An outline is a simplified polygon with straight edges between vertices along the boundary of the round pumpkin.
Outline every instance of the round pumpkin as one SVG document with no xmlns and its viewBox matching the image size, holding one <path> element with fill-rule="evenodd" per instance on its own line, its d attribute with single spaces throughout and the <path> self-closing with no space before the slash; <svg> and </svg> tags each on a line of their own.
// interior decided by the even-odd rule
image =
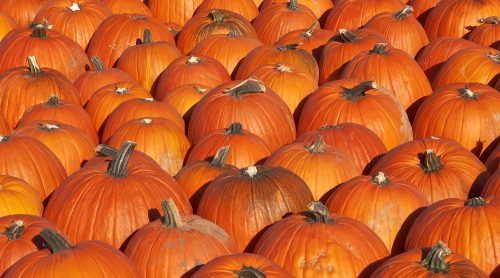
<svg viewBox="0 0 500 278">
<path fill-rule="evenodd" d="M 148 7 L 143 1 L 139 0 L 100 0 L 115 14 L 140 14 L 152 17 L 153 15 L 151 11 Z"/>
<path fill-rule="evenodd" d="M 260 165 L 258 166 L 250 166 L 241 170 L 230 170 L 214 179 L 207 187 L 203 194 L 199 204 L 197 214 L 213 222 L 222 228 L 234 239 L 237 244 L 239 251 L 252 250 L 262 230 L 267 226 L 279 220 L 288 213 L 301 211 L 314 198 L 306 184 L 296 175 L 286 169 Z"/>
<path fill-rule="evenodd" d="M 314 56 L 317 61 L 318 61 L 321 55 L 324 45 L 328 43 L 335 33 L 329 30 L 323 29 L 317 29 L 319 22 L 315 21 L 311 26 L 306 29 L 302 29 L 291 31 L 281 37 L 276 43 L 276 45 L 280 45 L 296 43 L 301 44 L 297 47 L 306 50 Z"/>
<path fill-rule="evenodd" d="M 166 23 L 174 23 L 182 27 L 193 15 L 197 8 L 204 0 L 148 0 L 147 4 L 150 9 L 155 17 Z"/>
<path fill-rule="evenodd" d="M 488 180 L 484 187 L 482 192 L 481 195 L 483 197 L 489 197 L 491 196 L 500 197 L 500 170 L 496 170 Z"/>
<path fill-rule="evenodd" d="M 45 4 L 49 2 L 49 0 L 5 0 L 0 2 L 0 11 L 6 14 L 12 18 L 21 28 L 28 28 L 32 24 L 36 14 L 42 9 Z"/>
<path fill-rule="evenodd" d="M 37 191 L 29 184 L 23 180 L 12 176 L 0 175 L 0 217 L 16 214 L 23 214 L 40 216 L 42 215 L 43 207 L 42 200 Z"/>
<path fill-rule="evenodd" d="M 188 125 L 192 112 L 196 104 L 212 89 L 200 84 L 186 84 L 175 88 L 168 91 L 157 91 L 155 96 L 158 100 L 170 105 L 173 108 L 182 116 L 186 125 Z"/>
<path fill-rule="evenodd" d="M 233 12 L 242 16 L 249 21 L 251 21 L 259 14 L 259 10 L 253 0 L 235 0 L 231 1 L 221 0 L 205 0 L 200 4 L 196 10 L 196 14 L 212 10 L 217 9 L 225 10 Z"/>
<path fill-rule="evenodd" d="M 488 47 L 497 48 L 500 44 L 500 16 L 492 16 L 487 18 L 479 19 L 478 22 L 482 24 L 472 29 L 472 31 L 468 34 L 467 39 L 481 45 Z"/>
<path fill-rule="evenodd" d="M 418 20 L 422 25 L 423 26 L 424 25 L 429 14 L 432 10 L 441 0 L 412 0 L 407 2 L 412 6 L 414 10 L 413 13 L 414 17 L 418 19 Z"/>
<path fill-rule="evenodd" d="M 12 30 L 19 27 L 18 26 L 17 23 L 8 15 L 0 10 L 0 41 Z"/>
<path fill-rule="evenodd" d="M 332 0 L 299 0 L 299 3 L 307 7 L 315 14 L 316 18 L 320 19 L 323 22 L 327 14 L 331 8 L 333 8 L 334 4 Z M 262 10 L 269 6 L 282 3 L 287 3 L 290 1 L 288 0 L 264 0 L 260 6 L 261 11 Z"/>
</svg>

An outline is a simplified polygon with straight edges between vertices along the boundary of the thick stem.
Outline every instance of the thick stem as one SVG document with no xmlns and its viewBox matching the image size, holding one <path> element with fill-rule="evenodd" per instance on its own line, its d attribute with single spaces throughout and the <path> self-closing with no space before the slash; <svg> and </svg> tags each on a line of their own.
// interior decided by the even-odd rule
<svg viewBox="0 0 500 278">
<path fill-rule="evenodd" d="M 35 56 L 28 56 L 27 60 L 28 62 L 28 67 L 31 74 L 38 74 L 43 72 L 38 64 L 37 60 Z"/>
<path fill-rule="evenodd" d="M 46 29 L 47 29 L 45 25 L 43 24 L 37 24 L 34 28 L 33 32 L 32 32 L 31 36 L 34 37 L 41 39 L 48 39 L 48 37 L 46 33 Z"/>
<path fill-rule="evenodd" d="M 316 21 L 307 29 L 305 29 L 307 30 L 300 35 L 303 37 L 308 38 L 312 36 L 313 34 L 314 29 L 316 29 L 318 27 L 319 23 L 320 22 Z"/>
<path fill-rule="evenodd" d="M 230 135 L 237 134 L 243 134 L 243 127 L 241 123 L 240 122 L 237 122 L 233 123 L 227 128 L 225 133 Z"/>
<path fill-rule="evenodd" d="M 293 44 L 288 44 L 277 46 L 277 50 L 282 51 L 290 50 L 294 50 L 298 48 L 302 43 L 291 43 Z"/>
<path fill-rule="evenodd" d="M 81 10 L 81 6 L 79 4 L 74 2 L 74 3 L 71 4 L 71 6 L 67 7 L 71 12 L 76 12 Z"/>
<path fill-rule="evenodd" d="M 465 87 L 466 88 L 462 88 L 458 89 L 459 93 L 460 93 L 460 97 L 461 97 L 467 100 L 472 99 L 478 99 L 480 94 L 473 91 L 469 88 Z"/>
<path fill-rule="evenodd" d="M 150 29 L 148 28 L 147 27 L 144 31 L 143 36 L 142 44 L 149 44 L 153 42 L 152 38 L 152 34 Z"/>
<path fill-rule="evenodd" d="M 445 257 L 449 256 L 451 253 L 451 251 L 446 244 L 439 240 L 431 249 L 428 253 L 426 257 L 420 262 L 422 266 L 435 273 L 448 273 L 449 271 L 450 263 L 445 261 Z"/>
<path fill-rule="evenodd" d="M 282 72 L 286 72 L 291 73 L 294 71 L 291 68 L 283 64 L 278 64 L 273 68 L 276 70 Z"/>
<path fill-rule="evenodd" d="M 102 61 L 99 57 L 94 55 L 94 56 L 91 57 L 91 61 L 93 66 L 93 70 L 95 71 L 99 71 L 100 72 L 105 70 L 106 69 L 105 66 Z"/>
<path fill-rule="evenodd" d="M 325 144 L 324 139 L 322 135 L 317 135 L 316 139 L 308 146 L 306 148 L 308 151 L 314 154 L 321 153 L 325 152 Z"/>
<path fill-rule="evenodd" d="M 486 18 L 480 19 L 478 21 L 479 23 L 496 24 L 500 24 L 500 17 L 496 16 L 491 16 Z"/>
<path fill-rule="evenodd" d="M 266 88 L 262 82 L 256 79 L 250 78 L 229 89 L 226 89 L 224 92 L 234 97 L 239 98 L 247 94 L 262 93 L 266 92 Z"/>
<path fill-rule="evenodd" d="M 41 231 L 40 235 L 42 238 L 47 244 L 52 251 L 52 253 L 56 253 L 62 251 L 73 248 L 73 246 L 65 239 L 59 234 L 51 229 L 52 228 L 46 228 Z"/>
<path fill-rule="evenodd" d="M 119 151 L 114 148 L 110 146 L 102 144 L 101 144 L 96 147 L 96 152 L 100 155 L 113 158 L 117 155 L 118 152 Z"/>
<path fill-rule="evenodd" d="M 500 53 L 494 54 L 490 52 L 486 53 L 486 56 L 494 62 L 494 63 L 499 64 L 500 64 Z"/>
<path fill-rule="evenodd" d="M 44 131 L 51 131 L 60 129 L 60 125 L 59 124 L 49 123 L 39 123 L 38 125 L 39 129 L 43 130 Z"/>
<path fill-rule="evenodd" d="M 211 166 L 217 168 L 222 168 L 225 166 L 227 158 L 230 148 L 230 146 L 225 146 L 220 148 L 219 148 L 215 155 L 210 163 Z"/>
<path fill-rule="evenodd" d="M 328 209 L 324 204 L 319 201 L 314 201 L 310 203 L 307 206 L 309 210 L 312 214 L 312 216 L 309 220 L 313 223 L 330 223 L 333 221 L 330 217 Z"/>
<path fill-rule="evenodd" d="M 255 177 L 258 173 L 258 170 L 256 166 L 250 166 L 248 167 L 244 169 L 243 168 L 243 173 L 244 175 L 249 177 L 251 178 Z"/>
<path fill-rule="evenodd" d="M 437 156 L 434 151 L 433 149 L 427 149 L 424 155 L 420 165 L 423 170 L 427 173 L 432 173 L 437 171 L 443 168 L 444 166 L 441 162 L 441 156 Z"/>
<path fill-rule="evenodd" d="M 296 0 L 290 0 L 290 1 L 287 6 L 288 10 L 295 11 L 298 9 L 298 1 Z"/>
<path fill-rule="evenodd" d="M 20 220 L 16 220 L 18 221 L 13 221 L 11 225 L 9 226 L 1 233 L 0 234 L 3 235 L 7 236 L 8 241 L 13 240 L 15 240 L 21 237 L 23 234 L 25 230 L 24 221 Z"/>
<path fill-rule="evenodd" d="M 380 186 L 382 186 L 390 183 L 389 179 L 384 175 L 386 174 L 382 172 L 378 172 L 378 173 L 372 176 L 371 181 L 376 184 Z"/>
<path fill-rule="evenodd" d="M 162 222 L 163 226 L 169 227 L 178 228 L 182 227 L 184 223 L 183 222 L 180 214 L 177 207 L 170 197 L 169 199 L 163 201 L 161 205 L 164 215 Z"/>
<path fill-rule="evenodd" d="M 366 92 L 373 89 L 377 89 L 377 85 L 375 81 L 365 81 L 352 88 L 344 88 L 344 90 L 343 94 L 346 99 L 352 101 L 356 101 L 366 96 Z"/>
<path fill-rule="evenodd" d="M 212 10 L 209 14 L 210 19 L 211 17 L 212 22 L 222 22 L 225 18 L 224 13 L 220 10 Z"/>
<path fill-rule="evenodd" d="M 127 141 L 120 149 L 117 153 L 113 158 L 109 165 L 107 173 L 116 178 L 124 177 L 128 175 L 127 174 L 128 163 L 135 147 L 136 143 L 131 141 Z"/>
<path fill-rule="evenodd" d="M 371 52 L 382 56 L 387 54 L 387 43 L 376 43 L 374 46 L 373 50 Z"/>
<path fill-rule="evenodd" d="M 487 204 L 487 202 L 481 197 L 475 197 L 468 200 L 467 199 L 466 206 L 472 207 L 483 206 Z"/>
<path fill-rule="evenodd" d="M 394 18 L 397 20 L 401 20 L 405 19 L 408 15 L 412 13 L 414 9 L 413 8 L 412 6 L 408 5 L 406 5 L 402 10 L 394 14 Z"/>
<path fill-rule="evenodd" d="M 264 278 L 267 276 L 261 271 L 253 267 L 243 265 L 242 269 L 233 271 L 233 272 L 239 276 L 236 277 L 241 278 Z"/>
<path fill-rule="evenodd" d="M 61 105 L 61 102 L 60 104 L 58 96 L 54 95 L 50 96 L 49 95 L 48 101 L 46 103 L 47 106 L 53 107 Z"/>
<path fill-rule="evenodd" d="M 186 64 L 189 65 L 197 64 L 203 62 L 203 58 L 194 56 L 190 56 L 188 60 L 184 63 Z"/>
<path fill-rule="evenodd" d="M 351 42 L 355 42 L 355 41 L 359 40 L 359 37 L 354 33 L 349 30 L 345 29 L 339 29 L 339 33 L 341 40 L 345 43 Z"/>
</svg>

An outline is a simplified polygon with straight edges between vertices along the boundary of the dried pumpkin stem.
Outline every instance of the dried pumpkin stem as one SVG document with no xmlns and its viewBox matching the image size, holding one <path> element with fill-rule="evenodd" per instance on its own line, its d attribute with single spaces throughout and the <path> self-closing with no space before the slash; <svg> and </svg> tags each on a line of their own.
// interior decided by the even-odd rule
<svg viewBox="0 0 500 278">
<path fill-rule="evenodd" d="M 490 52 L 486 53 L 486 56 L 494 62 L 494 63 L 499 64 L 500 64 L 500 53 L 494 54 Z"/>
<path fill-rule="evenodd" d="M 228 134 L 243 134 L 243 127 L 241 123 L 237 122 L 234 122 L 236 123 L 232 123 L 226 130 L 225 133 Z"/>
<path fill-rule="evenodd" d="M 373 50 L 370 52 L 380 55 L 386 55 L 387 53 L 387 49 L 386 51 L 387 45 L 387 43 L 376 43 L 374 46 Z"/>
<path fill-rule="evenodd" d="M 341 39 L 344 43 L 351 42 L 353 42 L 359 40 L 359 37 L 354 33 L 349 30 L 345 29 L 339 29 L 339 35 Z"/>
<path fill-rule="evenodd" d="M 93 70 L 96 71 L 100 72 L 105 70 L 105 66 L 101 59 L 98 56 L 94 55 L 91 57 L 91 61 L 93 66 Z"/>
<path fill-rule="evenodd" d="M 310 218 L 311 222 L 316 223 L 329 223 L 333 221 L 330 217 L 328 209 L 322 202 L 318 201 L 314 201 L 310 203 L 307 206 L 309 210 L 312 214 L 312 218 Z"/>
<path fill-rule="evenodd" d="M 119 151 L 114 148 L 110 146 L 102 144 L 101 144 L 96 147 L 96 152 L 100 155 L 113 158 L 114 157 L 117 155 L 118 152 Z"/>
<path fill-rule="evenodd" d="M 467 206 L 471 207 L 482 206 L 486 205 L 488 203 L 481 197 L 475 197 L 468 200 L 467 199 L 466 206 Z"/>
<path fill-rule="evenodd" d="M 56 95 L 51 95 L 50 97 L 49 95 L 48 101 L 46 103 L 47 106 L 51 106 L 52 107 L 61 105 L 61 103 L 59 101 L 59 97 Z"/>
<path fill-rule="evenodd" d="M 246 80 L 231 88 L 225 90 L 224 92 L 234 97 L 239 98 L 247 94 L 260 93 L 264 93 L 266 90 L 266 88 L 262 82 L 256 79 L 250 78 Z"/>
<path fill-rule="evenodd" d="M 9 136 L 7 135 L 0 135 L 0 143 L 6 142 L 9 138 Z"/>
<path fill-rule="evenodd" d="M 38 64 L 37 60 L 35 56 L 29 56 L 27 57 L 28 67 L 31 74 L 37 74 L 42 73 L 42 70 Z"/>
<path fill-rule="evenodd" d="M 356 101 L 366 96 L 366 92 L 370 90 L 378 88 L 377 87 L 377 85 L 375 81 L 366 81 L 359 84 L 352 88 L 344 88 L 344 92 L 343 93 L 345 98 L 351 101 Z"/>
<path fill-rule="evenodd" d="M 5 230 L 1 233 L 0 234 L 3 235 L 7 236 L 8 241 L 13 240 L 20 238 L 23 234 L 25 230 L 24 221 L 20 220 L 15 220 L 17 221 L 13 221 L 9 226 L 5 228 Z"/>
<path fill-rule="evenodd" d="M 183 222 L 180 214 L 177 207 L 171 198 L 168 199 L 163 201 L 161 205 L 164 215 L 162 222 L 163 225 L 168 227 L 172 227 L 179 228 L 183 226 Z"/>
<path fill-rule="evenodd" d="M 426 173 L 430 173 L 435 172 L 443 168 L 444 166 L 441 162 L 441 156 L 437 156 L 434 151 L 433 149 L 427 149 L 425 153 L 422 161 L 420 166 Z"/>
<path fill-rule="evenodd" d="M 134 20 L 145 20 L 146 18 L 146 16 L 142 15 L 133 15 L 131 18 Z"/>
<path fill-rule="evenodd" d="M 79 4 L 75 2 L 74 2 L 70 5 L 72 6 L 67 7 L 69 11 L 70 10 L 72 12 L 76 12 L 81 10 L 81 8 L 80 4 Z"/>
<path fill-rule="evenodd" d="M 128 163 L 135 147 L 136 143 L 131 141 L 127 141 L 120 149 L 109 164 L 108 173 L 109 174 L 116 178 L 124 177 L 127 176 Z"/>
<path fill-rule="evenodd" d="M 295 11 L 298 9 L 298 0 L 290 0 L 290 1 L 287 6 L 288 10 Z"/>
<path fill-rule="evenodd" d="M 225 166 L 228 154 L 229 154 L 230 147 L 229 146 L 225 146 L 218 149 L 215 155 L 210 163 L 211 166 L 217 168 L 222 168 Z"/>
<path fill-rule="evenodd" d="M 394 18 L 397 20 L 402 20 L 404 19 L 410 14 L 414 11 L 413 7 L 409 5 L 406 5 L 402 10 L 394 14 Z"/>
<path fill-rule="evenodd" d="M 56 253 L 62 251 L 73 248 L 73 246 L 64 238 L 59 234 L 50 228 L 46 228 L 41 231 L 40 235 L 42 238 L 47 244 L 52 251 L 52 253 Z"/>
<path fill-rule="evenodd" d="M 116 93 L 119 94 L 125 94 L 129 92 L 129 89 L 128 88 L 124 88 L 116 87 L 115 90 Z"/>
<path fill-rule="evenodd" d="M 185 64 L 189 65 L 196 64 L 203 62 L 203 58 L 194 56 L 190 56 L 188 60 L 186 60 Z"/>
<path fill-rule="evenodd" d="M 194 85 L 193 87 L 196 92 L 202 94 L 206 93 L 208 90 L 209 89 L 205 88 Z"/>
<path fill-rule="evenodd" d="M 307 147 L 306 148 L 308 151 L 314 154 L 321 153 L 325 152 L 325 144 L 324 139 L 322 135 L 318 135 L 314 141 Z"/>
<path fill-rule="evenodd" d="M 500 17 L 496 16 L 491 16 L 486 18 L 480 19 L 478 21 L 479 23 L 496 24 L 500 24 Z"/>
<path fill-rule="evenodd" d="M 60 125 L 59 124 L 51 123 L 39 123 L 38 125 L 39 129 L 43 130 L 44 131 L 51 131 L 60 129 Z"/>
<path fill-rule="evenodd" d="M 228 32 L 228 37 L 235 38 L 235 37 L 239 37 L 241 34 L 236 28 L 232 27 L 231 26 L 229 33 Z"/>
<path fill-rule="evenodd" d="M 307 30 L 300 35 L 303 37 L 308 38 L 312 36 L 314 29 L 318 27 L 319 23 L 320 22 L 316 21 L 307 29 L 305 29 Z"/>
<path fill-rule="evenodd" d="M 448 273 L 449 271 L 450 263 L 445 261 L 445 257 L 449 256 L 451 253 L 451 251 L 446 244 L 439 240 L 431 249 L 425 258 L 421 261 L 421 265 L 426 268 L 430 271 L 437 273 Z"/>
<path fill-rule="evenodd" d="M 280 72 L 285 72 L 292 73 L 293 71 L 290 67 L 283 64 L 278 64 L 273 68 L 276 70 Z"/>
<path fill-rule="evenodd" d="M 220 10 L 212 10 L 209 14 L 209 16 L 213 22 L 222 22 L 225 18 L 224 13 Z"/>
<path fill-rule="evenodd" d="M 258 170 L 256 166 L 250 166 L 242 170 L 243 174 L 243 175 L 247 176 L 251 178 L 255 177 L 258 173 Z"/>
<path fill-rule="evenodd" d="M 294 50 L 298 48 L 297 47 L 301 45 L 301 43 L 291 43 L 293 44 L 288 44 L 277 46 L 277 50 L 282 51 L 290 50 Z"/>
<path fill-rule="evenodd" d="M 143 36 L 142 44 L 149 44 L 153 42 L 152 38 L 152 34 L 150 29 L 148 28 L 147 27 L 144 31 Z"/>
<path fill-rule="evenodd" d="M 241 278 L 264 278 L 267 276 L 261 271 L 253 267 L 243 265 L 242 269 L 233 271 L 233 273 L 239 275 L 236 277 Z"/>
<path fill-rule="evenodd" d="M 45 25 L 43 24 L 36 24 L 32 33 L 31 36 L 34 37 L 41 39 L 48 39 L 48 37 L 46 33 L 46 29 L 47 29 Z"/>
<path fill-rule="evenodd" d="M 466 88 L 462 88 L 458 89 L 459 93 L 460 93 L 460 97 L 464 98 L 465 99 L 476 99 L 478 98 L 480 94 L 471 90 L 470 88 L 464 87 Z"/>
<path fill-rule="evenodd" d="M 382 172 L 378 172 L 378 173 L 372 176 L 371 181 L 376 184 L 380 186 L 386 185 L 390 183 L 389 179 L 384 175 L 386 174 Z"/>
</svg>

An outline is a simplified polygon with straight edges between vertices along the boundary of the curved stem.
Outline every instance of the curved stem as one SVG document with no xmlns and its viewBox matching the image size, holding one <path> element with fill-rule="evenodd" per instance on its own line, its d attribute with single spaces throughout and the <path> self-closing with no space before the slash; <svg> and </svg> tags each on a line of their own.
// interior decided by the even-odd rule
<svg viewBox="0 0 500 278">
<path fill-rule="evenodd" d="M 314 201 L 310 203 L 307 206 L 309 210 L 312 214 L 312 216 L 309 220 L 314 223 L 330 223 L 333 221 L 330 217 L 328 209 L 324 204 L 319 201 Z"/>
<path fill-rule="evenodd" d="M 266 88 L 262 82 L 256 79 L 250 78 L 229 89 L 224 90 L 224 92 L 234 97 L 239 98 L 247 94 L 260 93 L 264 93 L 266 90 Z"/>
<path fill-rule="evenodd" d="M 47 106 L 51 106 L 52 107 L 61 105 L 61 102 L 60 104 L 59 99 L 57 95 L 51 95 L 50 97 L 49 95 L 48 101 L 46 103 Z"/>
<path fill-rule="evenodd" d="M 436 156 L 436 155 L 433 149 L 427 149 L 424 155 L 420 165 L 423 170 L 427 173 L 430 173 L 435 172 L 443 168 L 444 166 L 441 162 L 441 156 Z"/>
<path fill-rule="evenodd" d="M 105 66 L 102 61 L 98 56 L 94 55 L 91 58 L 92 66 L 93 64 L 93 69 L 94 71 L 98 71 L 100 72 L 105 70 Z"/>
<path fill-rule="evenodd" d="M 222 168 L 225 166 L 227 158 L 230 148 L 229 146 L 226 146 L 219 148 L 212 160 L 209 164 L 210 164 L 210 166 L 217 168 Z"/>
<path fill-rule="evenodd" d="M 460 92 L 460 97 L 461 97 L 465 99 L 478 99 L 480 94 L 471 90 L 470 88 L 466 87 L 465 88 L 461 88 L 457 90 Z"/>
<path fill-rule="evenodd" d="M 486 18 L 480 19 L 478 21 L 479 23 L 496 24 L 500 24 L 500 17 L 496 16 L 491 16 Z"/>
<path fill-rule="evenodd" d="M 62 251 L 73 248 L 73 246 L 64 238 L 59 234 L 50 228 L 46 228 L 41 231 L 40 235 L 42 238 L 47 244 L 52 251 L 52 253 L 56 253 Z"/>
<path fill-rule="evenodd" d="M 359 37 L 354 33 L 349 30 L 345 29 L 339 29 L 339 34 L 341 39 L 344 43 L 353 42 L 359 40 Z"/>
<path fill-rule="evenodd" d="M 449 256 L 451 253 L 451 251 L 446 244 L 439 240 L 431 249 L 428 253 L 426 257 L 419 263 L 430 271 L 437 273 L 445 273 L 449 272 L 450 263 L 445 261 L 445 257 Z"/>
<path fill-rule="evenodd" d="M 143 36 L 142 44 L 149 44 L 153 42 L 152 38 L 152 34 L 150 29 L 148 28 L 147 27 L 144 31 Z"/>
<path fill-rule="evenodd" d="M 386 185 L 386 184 L 390 183 L 389 179 L 384 175 L 386 174 L 382 172 L 378 172 L 378 173 L 372 176 L 371 181 L 376 184 L 380 186 Z"/>
<path fill-rule="evenodd" d="M 23 234 L 25 230 L 24 221 L 20 220 L 16 220 L 18 221 L 13 221 L 9 226 L 5 228 L 5 230 L 1 233 L 0 234 L 3 235 L 7 236 L 8 241 L 15 240 L 21 237 Z"/>
<path fill-rule="evenodd" d="M 318 27 L 319 23 L 320 22 L 316 21 L 307 29 L 305 29 L 307 30 L 300 35 L 303 37 L 308 38 L 312 36 L 314 29 L 316 29 Z"/>
<path fill-rule="evenodd" d="M 494 63 L 499 64 L 500 64 L 500 53 L 494 54 L 490 52 L 486 53 L 486 56 L 494 62 Z"/>
<path fill-rule="evenodd" d="M 34 28 L 33 32 L 32 32 L 31 36 L 34 37 L 41 39 L 48 39 L 48 37 L 46 33 L 46 29 L 47 29 L 45 25 L 43 24 L 37 24 Z"/>
<path fill-rule="evenodd" d="M 401 20 L 405 19 L 408 15 L 412 13 L 414 9 L 413 8 L 412 6 L 408 5 L 406 5 L 402 10 L 394 14 L 394 18 L 397 20 Z"/>
<path fill-rule="evenodd" d="M 241 278 L 266 278 L 266 275 L 261 271 L 260 270 L 253 267 L 243 265 L 242 269 L 240 270 L 232 271 L 239 276 L 236 277 Z"/>
<path fill-rule="evenodd" d="M 386 55 L 387 53 L 387 43 L 376 43 L 374 46 L 373 50 L 370 52 L 380 55 Z"/>
<path fill-rule="evenodd" d="M 325 150 L 325 144 L 323 136 L 318 134 L 315 140 L 307 147 L 305 148 L 310 152 L 314 154 L 321 153 L 323 153 Z"/>
<path fill-rule="evenodd" d="M 481 197 L 475 197 L 468 200 L 467 201 L 465 205 L 470 207 L 483 206 L 487 204 L 487 202 Z"/>
<path fill-rule="evenodd" d="M 70 10 L 72 12 L 76 12 L 81 10 L 81 6 L 78 3 L 74 2 L 70 5 L 72 6 L 67 7 L 69 11 Z"/>
<path fill-rule="evenodd" d="M 344 90 L 343 94 L 345 98 L 351 101 L 356 101 L 366 96 L 366 92 L 370 90 L 378 88 L 377 87 L 377 85 L 375 81 L 366 81 L 359 84 L 352 88 L 344 88 Z"/>
<path fill-rule="evenodd" d="M 185 64 L 189 65 L 196 64 L 203 62 L 203 58 L 194 56 L 190 56 L 188 60 L 186 60 Z"/>
<path fill-rule="evenodd" d="M 297 47 L 301 45 L 303 43 L 291 43 L 293 44 L 289 44 L 277 46 L 277 50 L 282 51 L 290 50 L 294 50 L 298 48 Z"/>
<path fill-rule="evenodd" d="M 215 9 L 217 10 L 212 10 L 209 14 L 209 16 L 213 22 L 222 22 L 225 18 L 224 13 L 220 10 L 219 10 Z"/>
<path fill-rule="evenodd" d="M 136 143 L 131 141 L 127 141 L 120 149 L 117 153 L 113 158 L 109 165 L 107 173 L 111 175 L 116 178 L 125 177 L 127 174 L 128 163 L 135 147 Z"/>
<path fill-rule="evenodd" d="M 164 216 L 162 220 L 163 227 L 164 226 L 169 227 L 178 228 L 182 227 L 184 224 L 183 222 L 180 214 L 177 207 L 171 198 L 168 198 L 170 199 L 164 200 L 161 204 Z"/>
<path fill-rule="evenodd" d="M 28 56 L 27 60 L 28 62 L 28 67 L 31 74 L 38 74 L 43 72 L 38 64 L 37 60 L 35 56 Z"/>
<path fill-rule="evenodd" d="M 287 6 L 288 10 L 295 11 L 298 9 L 298 1 L 296 0 L 290 0 L 290 1 Z"/>
</svg>

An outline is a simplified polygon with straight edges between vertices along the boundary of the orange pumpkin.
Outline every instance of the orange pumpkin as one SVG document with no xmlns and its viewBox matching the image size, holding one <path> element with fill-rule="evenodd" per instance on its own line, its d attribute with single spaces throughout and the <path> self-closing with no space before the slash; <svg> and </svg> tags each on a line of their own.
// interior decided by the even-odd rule
<svg viewBox="0 0 500 278">
<path fill-rule="evenodd" d="M 158 100 L 170 105 L 173 108 L 183 117 L 186 125 L 190 122 L 189 121 L 192 111 L 197 103 L 206 95 L 211 88 L 198 84 L 186 84 L 175 88 L 168 91 L 157 91 L 155 96 Z"/>
<path fill-rule="evenodd" d="M 36 190 L 29 184 L 23 180 L 12 176 L 0 175 L 0 217 L 16 214 L 21 214 L 41 216 L 43 209 L 42 199 Z"/>
<path fill-rule="evenodd" d="M 500 197 L 500 170 L 496 170 L 488 180 L 483 189 L 481 196 L 486 198 L 487 197 L 493 196 Z"/>
<path fill-rule="evenodd" d="M 109 7 L 114 14 L 140 14 L 151 17 L 154 16 L 148 6 L 140 0 L 100 0 L 104 3 Z"/>
<path fill-rule="evenodd" d="M 205 0 L 200 4 L 196 10 L 196 14 L 216 9 L 227 10 L 235 13 L 241 15 L 249 21 L 251 21 L 259 14 L 259 10 L 257 8 L 256 4 L 251 0 L 235 0 L 231 1 L 221 0 Z"/>
<path fill-rule="evenodd" d="M 328 0 L 299 0 L 299 3 L 307 7 L 315 14 L 316 18 L 320 19 L 323 22 L 326 16 L 329 11 L 334 5 L 334 1 Z M 290 1 L 288 0 L 264 0 L 260 6 L 261 11 L 262 10 L 269 6 L 282 3 L 286 3 Z"/>
<path fill-rule="evenodd" d="M 500 45 L 500 16 L 492 16 L 483 19 L 479 19 L 478 22 L 482 24 L 472 29 L 472 31 L 468 34 L 467 39 L 481 45 L 489 47 L 496 48 Z"/>
<path fill-rule="evenodd" d="M 0 11 L 0 41 L 12 30 L 19 27 L 18 26 L 17 23 L 8 15 Z"/>
<path fill-rule="evenodd" d="M 197 8 L 204 0 L 148 0 L 147 4 L 150 9 L 155 17 L 166 23 L 174 23 L 180 26 L 182 26 L 192 17 L 195 12 Z"/>
<path fill-rule="evenodd" d="M 45 4 L 49 2 L 49 0 L 5 0 L 0 2 L 0 11 L 6 14 L 12 18 L 21 28 L 28 28 L 32 24 L 36 14 L 42 9 Z"/>
<path fill-rule="evenodd" d="M 486 167 L 487 167 L 489 172 L 492 173 L 493 173 L 498 169 L 500 168 L 499 164 L 500 160 L 500 144 L 497 143 L 496 147 L 493 150 L 490 154 L 485 162 Z"/>
<path fill-rule="evenodd" d="M 12 132 L 12 128 L 11 127 L 8 123 L 6 119 L 0 114 L 0 134 L 10 134 Z"/>
<path fill-rule="evenodd" d="M 316 60 L 319 60 L 324 46 L 334 36 L 334 32 L 324 29 L 316 29 L 320 22 L 316 21 L 311 26 L 306 29 L 302 29 L 291 31 L 281 37 L 276 43 L 276 45 L 280 45 L 296 43 L 301 44 L 297 47 L 306 50 L 314 56 Z"/>
<path fill-rule="evenodd" d="M 432 10 L 441 0 L 412 0 L 407 2 L 414 8 L 413 14 L 423 26 L 424 25 L 429 14 Z"/>
</svg>

